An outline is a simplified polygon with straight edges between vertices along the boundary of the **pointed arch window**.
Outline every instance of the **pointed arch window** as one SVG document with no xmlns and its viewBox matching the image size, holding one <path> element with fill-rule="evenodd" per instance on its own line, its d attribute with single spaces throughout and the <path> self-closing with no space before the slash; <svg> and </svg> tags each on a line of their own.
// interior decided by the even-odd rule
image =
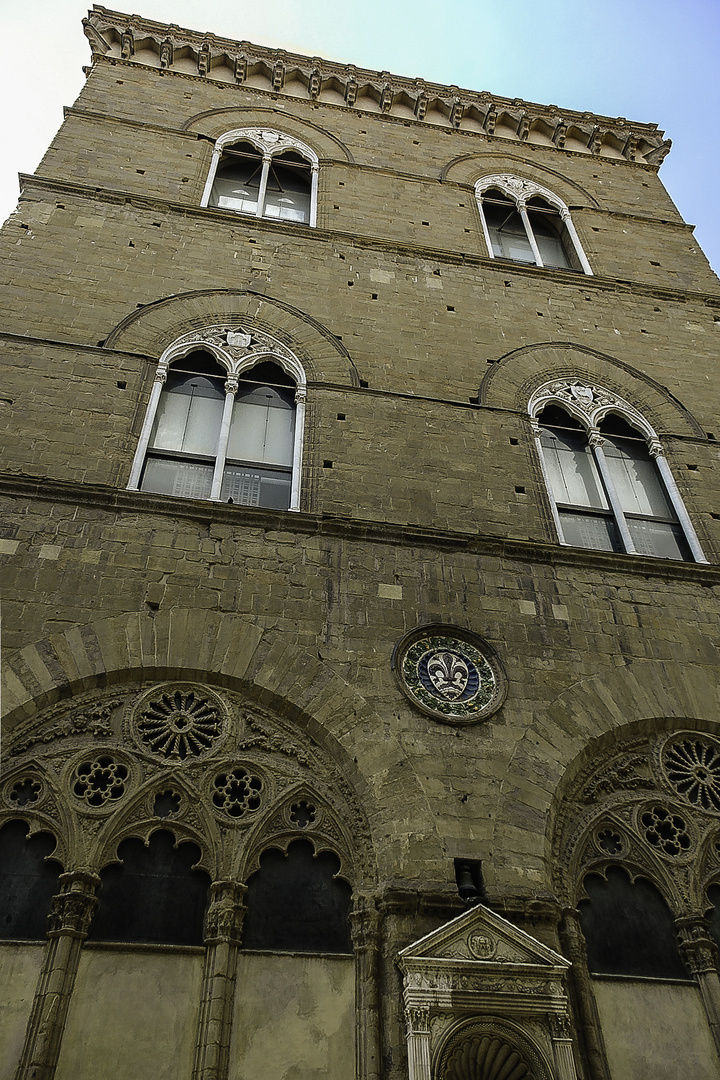
<svg viewBox="0 0 720 1080">
<path fill-rule="evenodd" d="M 264 355 L 250 356 L 239 362 L 219 348 L 187 347 L 169 351 L 160 363 L 128 484 L 130 489 L 184 498 L 204 499 L 279 510 L 298 509 L 305 393 L 304 373 L 296 361 L 291 375 L 286 358 Z"/>
<path fill-rule="evenodd" d="M 537 184 L 506 174 L 484 177 L 476 183 L 476 196 L 488 252 L 491 258 L 506 259 L 547 268 L 568 269 L 591 275 L 592 271 L 581 245 L 567 206 L 556 195 Z"/>
<path fill-rule="evenodd" d="M 201 205 L 264 218 L 302 223 L 315 226 L 318 182 L 318 157 L 308 146 L 282 133 L 257 129 L 238 129 L 224 134 L 217 141 Z"/>
<path fill-rule="evenodd" d="M 540 388 L 531 398 L 530 411 L 560 542 L 571 546 L 688 561 L 707 562 L 664 455 L 662 445 L 649 424 L 628 403 L 602 390 L 579 383 L 555 383 Z"/>
</svg>

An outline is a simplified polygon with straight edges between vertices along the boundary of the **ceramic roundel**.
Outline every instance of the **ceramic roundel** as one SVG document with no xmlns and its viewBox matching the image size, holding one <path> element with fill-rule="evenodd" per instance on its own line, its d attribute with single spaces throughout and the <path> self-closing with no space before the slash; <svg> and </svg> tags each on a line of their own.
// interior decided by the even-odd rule
<svg viewBox="0 0 720 1080">
<path fill-rule="evenodd" d="M 404 637 L 396 646 L 393 656 L 393 667 L 403 690 L 411 700 L 425 712 L 436 718 L 452 724 L 470 724 L 490 716 L 502 703 L 507 689 L 504 674 L 494 651 L 486 642 L 467 631 L 451 626 L 420 627 Z"/>
</svg>

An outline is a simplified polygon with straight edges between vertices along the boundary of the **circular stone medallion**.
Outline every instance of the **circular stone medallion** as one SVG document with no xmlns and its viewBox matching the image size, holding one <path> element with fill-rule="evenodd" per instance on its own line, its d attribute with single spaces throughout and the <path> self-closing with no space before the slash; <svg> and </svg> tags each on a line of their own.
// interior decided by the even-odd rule
<svg viewBox="0 0 720 1080">
<path fill-rule="evenodd" d="M 469 724 L 483 719 L 499 708 L 505 698 L 506 684 L 500 663 L 491 647 L 481 639 L 459 628 L 444 626 L 430 626 L 416 629 L 399 642 L 393 653 L 393 667 L 402 689 L 413 702 L 429 715 L 453 724 Z"/>
</svg>

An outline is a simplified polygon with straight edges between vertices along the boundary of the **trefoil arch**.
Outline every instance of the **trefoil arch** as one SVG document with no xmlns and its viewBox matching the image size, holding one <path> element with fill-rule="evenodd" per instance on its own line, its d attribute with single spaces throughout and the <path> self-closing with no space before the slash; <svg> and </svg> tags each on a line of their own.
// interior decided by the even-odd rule
<svg viewBox="0 0 720 1080">
<path fill-rule="evenodd" d="M 547 268 L 576 270 L 587 275 L 593 274 L 566 204 L 550 190 L 533 181 L 503 173 L 484 176 L 475 183 L 475 194 L 489 257 L 511 260 Z"/>
<path fill-rule="evenodd" d="M 538 447 L 538 456 L 550 498 L 551 511 L 560 543 L 564 545 L 706 563 L 704 553 L 664 453 L 663 445 L 653 427 L 630 403 L 604 388 L 577 379 L 567 378 L 543 383 L 529 396 L 528 409 Z"/>
<path fill-rule="evenodd" d="M 157 368 L 128 483 L 128 489 L 295 511 L 299 510 L 307 379 L 303 366 L 289 348 L 267 334 L 239 325 L 214 325 L 182 336 L 164 350 Z M 185 398 L 180 406 L 171 397 Z M 251 378 L 255 369 L 258 381 Z"/>
<path fill-rule="evenodd" d="M 206 183 L 201 200 L 201 206 L 224 209 L 265 219 L 290 221 L 316 227 L 319 157 L 308 145 L 285 133 L 270 129 L 251 127 L 234 129 L 223 134 L 216 141 Z"/>
</svg>

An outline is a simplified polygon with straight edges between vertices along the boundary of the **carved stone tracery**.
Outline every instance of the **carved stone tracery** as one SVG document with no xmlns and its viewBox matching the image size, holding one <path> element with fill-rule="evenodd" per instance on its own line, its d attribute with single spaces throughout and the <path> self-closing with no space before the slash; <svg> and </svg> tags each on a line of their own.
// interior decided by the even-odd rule
<svg viewBox="0 0 720 1080">
<path fill-rule="evenodd" d="M 301 831 L 319 851 L 332 850 L 341 858 L 341 875 L 351 882 L 374 880 L 369 829 L 354 791 L 330 756 L 299 729 L 237 695 L 188 682 L 129 688 L 124 695 L 85 694 L 81 706 L 55 705 L 29 725 L 17 729 L 15 742 L 8 745 L 6 773 L 0 793 L 0 823 L 21 816 L 34 831 L 51 831 L 58 838 L 57 855 L 67 870 L 78 865 L 98 871 L 116 858 L 118 844 L 131 835 L 147 841 L 164 818 L 179 842 L 189 839 L 202 849 L 200 864 L 214 880 L 243 880 L 258 867 L 261 852 L 270 845 L 284 850 Z"/>
<path fill-rule="evenodd" d="M 631 124 L 623 118 L 612 119 L 567 110 L 562 116 L 555 107 L 495 97 L 486 94 L 365 69 L 238 42 L 134 17 L 128 21 L 126 16 L 95 8 L 82 23 L 92 51 L 93 63 L 106 57 L 117 62 L 139 63 L 170 71 L 179 59 L 192 56 L 197 66 L 197 76 L 244 84 L 251 71 L 261 83 L 260 92 L 307 94 L 309 100 L 322 101 L 325 88 L 340 94 L 346 107 L 369 110 L 382 116 L 401 116 L 406 123 L 408 105 L 416 122 L 430 123 L 514 141 L 527 141 L 537 129 L 560 150 L 611 156 L 615 160 L 659 165 L 671 147 L 655 124 Z"/>
</svg>

